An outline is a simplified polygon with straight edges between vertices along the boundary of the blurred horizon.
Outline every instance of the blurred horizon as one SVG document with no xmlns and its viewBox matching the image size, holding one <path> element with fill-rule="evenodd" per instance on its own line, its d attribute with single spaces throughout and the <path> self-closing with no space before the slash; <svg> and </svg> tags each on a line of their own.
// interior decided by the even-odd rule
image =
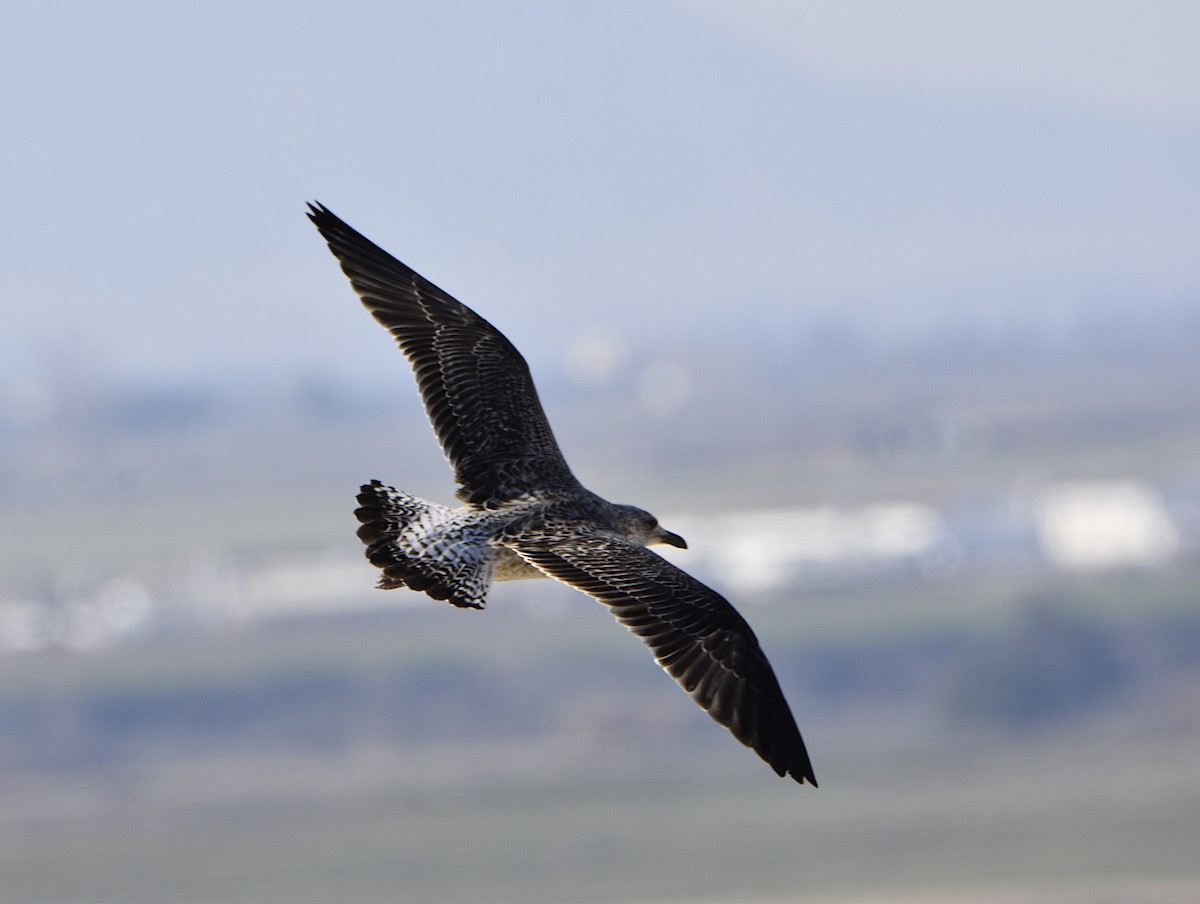
<svg viewBox="0 0 1200 904">
<path fill-rule="evenodd" d="M 1200 13 L 1188 2 L 957 5 L 927 0 L 897 10 L 884 3 L 675 3 L 584 5 L 468 3 L 362 7 L 361 18 L 310 6 L 185 4 L 159 9 L 124 3 L 13 6 L 3 13 L 2 104 L 10 137 L 0 156 L 13 179 L 4 220 L 6 327 L 0 339 L 0 383 L 41 378 L 70 362 L 117 380 L 190 381 L 313 370 L 352 378 L 390 373 L 391 365 L 303 216 L 303 202 L 317 199 L 422 273 L 503 326 L 536 366 L 566 336 L 604 327 L 649 345 L 734 336 L 752 342 L 824 317 L 881 335 L 918 335 L 944 321 L 1043 332 L 1078 309 L 1197 309 L 1200 189 L 1194 176 L 1200 66 L 1192 50 Z"/>
</svg>

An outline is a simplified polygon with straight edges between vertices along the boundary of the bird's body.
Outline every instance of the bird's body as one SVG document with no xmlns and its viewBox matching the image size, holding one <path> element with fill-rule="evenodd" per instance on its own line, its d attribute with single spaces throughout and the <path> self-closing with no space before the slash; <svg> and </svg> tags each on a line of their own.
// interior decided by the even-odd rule
<svg viewBox="0 0 1200 904">
<path fill-rule="evenodd" d="M 535 530 L 545 538 L 568 539 L 581 520 L 635 543 L 642 543 L 656 533 L 646 514 L 630 506 L 615 505 L 580 487 L 577 493 L 540 496 L 527 494 L 487 506 L 470 502 L 458 508 L 447 508 L 373 481 L 360 489 L 356 514 L 362 523 L 357 533 L 367 546 L 367 557 L 385 573 L 379 584 L 385 589 L 407 586 L 462 607 L 484 608 L 489 582 L 549 577 L 515 550 L 520 538 Z M 662 530 L 665 543 L 676 537 Z"/>
<path fill-rule="evenodd" d="M 368 559 L 381 570 L 380 588 L 410 587 L 459 606 L 482 609 L 492 581 L 552 577 L 578 588 L 608 606 L 616 618 L 650 647 L 659 663 L 709 714 L 762 756 L 779 774 L 816 784 L 805 747 L 778 682 L 749 625 L 723 597 L 645 547 L 659 542 L 685 548 L 684 539 L 662 528 L 651 514 L 633 506 L 611 503 L 583 487 L 567 466 L 543 411 L 525 361 L 508 340 L 487 321 L 362 236 L 321 205 L 310 205 L 310 215 L 369 312 L 391 333 L 411 363 L 432 425 L 455 472 L 462 507 L 451 509 L 373 481 L 361 487 L 356 514 Z"/>
</svg>

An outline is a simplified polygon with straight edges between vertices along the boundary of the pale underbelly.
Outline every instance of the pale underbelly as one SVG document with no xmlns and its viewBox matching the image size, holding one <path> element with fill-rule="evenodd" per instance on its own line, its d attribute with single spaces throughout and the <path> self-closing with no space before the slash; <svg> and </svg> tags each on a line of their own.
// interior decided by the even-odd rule
<svg viewBox="0 0 1200 904">
<path fill-rule="evenodd" d="M 533 566 L 510 549 L 501 547 L 497 552 L 494 562 L 493 579 L 500 581 L 539 578 L 546 577 L 545 573 Z"/>
</svg>

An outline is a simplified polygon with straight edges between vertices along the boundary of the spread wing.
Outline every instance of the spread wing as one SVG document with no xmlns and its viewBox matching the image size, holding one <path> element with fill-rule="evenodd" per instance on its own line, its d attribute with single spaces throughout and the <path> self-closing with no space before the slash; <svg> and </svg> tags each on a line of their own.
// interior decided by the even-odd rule
<svg viewBox="0 0 1200 904">
<path fill-rule="evenodd" d="M 595 534 L 565 538 L 531 532 L 506 541 L 520 555 L 546 573 L 590 595 L 608 606 L 616 618 L 650 647 L 660 665 L 718 722 L 730 729 L 738 740 L 751 747 L 780 775 L 791 775 L 796 781 L 817 784 L 806 748 L 776 677 L 750 626 L 722 596 L 648 549 L 611 536 Z"/>
<path fill-rule="evenodd" d="M 314 204 L 308 215 L 327 242 L 366 308 L 391 333 L 413 367 L 429 418 L 459 484 L 458 496 L 466 502 L 488 504 L 535 491 L 578 486 L 556 442 L 540 402 L 526 362 L 513 345 L 487 321 L 373 243 L 319 204 Z"/>
</svg>

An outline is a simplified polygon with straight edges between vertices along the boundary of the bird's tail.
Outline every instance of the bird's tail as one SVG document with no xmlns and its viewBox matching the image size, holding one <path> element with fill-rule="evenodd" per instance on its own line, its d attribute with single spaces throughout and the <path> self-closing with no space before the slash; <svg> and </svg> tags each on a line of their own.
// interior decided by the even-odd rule
<svg viewBox="0 0 1200 904">
<path fill-rule="evenodd" d="M 376 479 L 360 488 L 355 516 L 362 523 L 356 533 L 365 545 L 367 559 L 383 572 L 377 586 L 382 589 L 411 588 L 461 607 L 483 608 L 493 572 L 491 566 L 483 560 L 480 549 L 465 543 L 454 542 L 453 510 L 384 485 Z"/>
</svg>

